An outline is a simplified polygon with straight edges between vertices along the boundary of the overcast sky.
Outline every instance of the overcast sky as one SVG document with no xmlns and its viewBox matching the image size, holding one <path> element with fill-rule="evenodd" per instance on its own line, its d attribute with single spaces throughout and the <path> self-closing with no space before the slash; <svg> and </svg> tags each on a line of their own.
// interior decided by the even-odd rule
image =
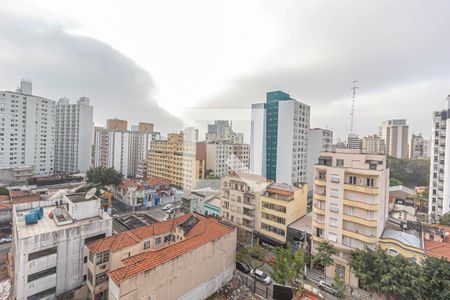
<svg viewBox="0 0 450 300">
<path fill-rule="evenodd" d="M 231 118 L 239 130 L 248 131 L 251 104 L 264 100 L 266 91 L 279 89 L 289 92 L 292 97 L 311 106 L 311 127 L 333 128 L 338 136 L 343 136 L 349 119 L 352 80 L 359 79 L 354 122 L 356 130 L 360 135 L 375 133 L 381 121 L 391 118 L 407 118 L 411 132 L 431 135 L 431 111 L 443 109 L 450 87 L 450 1 L 357 1 L 334 0 L 326 1 L 194 1 L 117 1 L 5 0 L 0 7 L 0 89 L 13 90 L 22 77 L 31 77 L 35 94 L 55 99 L 65 96 L 75 100 L 82 95 L 89 96 L 94 106 L 96 124 L 103 125 L 106 118 L 120 117 L 135 123 L 141 121 L 154 122 L 157 130 L 164 133 L 180 129 L 187 125 L 202 125 L 213 118 Z"/>
</svg>

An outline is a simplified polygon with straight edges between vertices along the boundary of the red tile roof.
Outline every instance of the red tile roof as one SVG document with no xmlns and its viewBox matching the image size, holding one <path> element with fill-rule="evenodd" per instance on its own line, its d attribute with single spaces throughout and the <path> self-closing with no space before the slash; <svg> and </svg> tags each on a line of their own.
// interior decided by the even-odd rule
<svg viewBox="0 0 450 300">
<path fill-rule="evenodd" d="M 151 186 L 162 185 L 170 185 L 171 183 L 171 181 L 163 179 L 156 177 L 151 177 L 153 178 L 149 178 L 145 183 Z"/>
<path fill-rule="evenodd" d="M 157 266 L 165 263 L 177 257 L 181 256 L 194 250 L 233 231 L 233 229 L 223 224 L 212 218 L 207 218 L 197 215 L 195 215 L 199 220 L 197 223 L 188 233 L 185 237 L 185 239 L 163 248 L 156 250 L 150 250 L 122 260 L 124 266 L 109 272 L 109 277 L 118 285 L 126 279 L 151 269 Z"/>
<path fill-rule="evenodd" d="M 41 200 L 41 195 L 38 193 L 34 193 L 18 191 L 12 191 L 10 192 L 11 198 L 11 200 L 13 204 L 24 203 L 37 201 Z"/>
<path fill-rule="evenodd" d="M 425 240 L 425 254 L 432 257 L 439 258 L 443 258 L 449 261 L 450 261 L 450 243 L 433 241 L 429 240 Z"/>
<path fill-rule="evenodd" d="M 94 253 L 102 252 L 107 250 L 111 250 L 113 252 L 127 247 L 138 243 L 142 240 L 149 237 L 156 235 L 160 235 L 164 233 L 172 231 L 173 227 L 184 222 L 191 214 L 187 214 L 177 218 L 168 220 L 163 222 L 157 223 L 150 225 L 141 227 L 133 230 L 127 231 L 117 235 L 107 237 L 103 239 L 95 241 L 87 245 L 89 250 Z"/>
<path fill-rule="evenodd" d="M 129 187 L 133 187 L 142 188 L 143 186 L 143 185 L 134 181 L 128 179 L 124 179 L 120 185 L 123 189 L 128 189 Z"/>
</svg>

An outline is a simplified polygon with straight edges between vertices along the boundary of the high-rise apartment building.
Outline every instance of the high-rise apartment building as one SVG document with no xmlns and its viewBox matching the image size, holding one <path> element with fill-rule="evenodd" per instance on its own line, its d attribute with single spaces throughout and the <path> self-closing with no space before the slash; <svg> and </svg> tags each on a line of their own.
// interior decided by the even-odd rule
<svg viewBox="0 0 450 300">
<path fill-rule="evenodd" d="M 206 169 L 210 176 L 211 175 L 222 177 L 237 172 L 249 173 L 250 148 L 248 144 L 242 144 L 214 143 L 212 144 L 206 144 Z"/>
<path fill-rule="evenodd" d="M 0 91 L 0 167 L 34 166 L 35 176 L 44 176 L 53 175 L 54 171 L 55 129 L 55 101 L 32 94 L 32 82 L 27 80 L 22 80 L 19 87 L 16 92 L 8 91 Z"/>
<path fill-rule="evenodd" d="M 333 257 L 334 264 L 326 268 L 325 272 L 328 277 L 333 278 L 335 274 L 340 275 L 349 286 L 358 287 L 358 280 L 351 272 L 348 263 L 349 253 L 355 249 L 373 248 L 377 246 L 378 240 L 383 232 L 388 213 L 389 170 L 386 164 L 386 155 L 361 154 L 359 150 L 351 149 L 336 149 L 336 152 L 322 152 L 315 167 L 315 175 L 313 201 L 312 242 L 312 255 L 316 254 L 317 243 L 327 239 L 338 251 Z"/>
<path fill-rule="evenodd" d="M 244 144 L 244 137 L 243 133 L 237 133 L 233 131 L 232 126 L 232 122 L 227 120 L 217 120 L 212 124 L 208 124 L 208 130 L 205 135 L 205 139 L 207 143 L 214 143 L 216 142 L 221 143 L 225 143 Z"/>
<path fill-rule="evenodd" d="M 384 121 L 379 129 L 379 135 L 385 142 L 385 152 L 388 156 L 392 156 L 396 158 L 408 158 L 409 154 L 408 141 L 409 127 L 406 123 L 406 119 L 394 119 L 392 120 Z"/>
<path fill-rule="evenodd" d="M 325 151 L 331 151 L 333 144 L 333 133 L 331 130 L 318 128 L 314 128 L 309 130 L 308 143 L 307 151 L 308 157 L 307 182 L 309 191 L 312 191 L 313 187 L 314 170 L 314 166 L 320 156 L 320 152 Z"/>
<path fill-rule="evenodd" d="M 118 129 L 113 129 L 98 127 L 95 128 L 94 147 L 94 164 L 97 168 L 99 166 L 112 167 L 123 174 L 127 177 L 133 177 L 142 172 L 142 168 L 147 157 L 147 153 L 153 140 L 158 140 L 160 137 L 159 133 L 150 131 L 150 127 L 147 125 L 136 127 L 137 131 L 127 130 L 123 125 L 125 121 L 120 120 L 119 125 L 115 124 L 116 119 L 107 121 L 115 121 L 107 123 L 110 128 L 120 128 Z M 149 123 L 139 123 L 142 124 L 151 124 L 151 130 L 154 124 Z"/>
<path fill-rule="evenodd" d="M 199 138 L 199 132 L 197 128 L 193 127 L 188 127 L 184 129 L 183 132 L 184 141 L 192 143 L 197 143 Z"/>
<path fill-rule="evenodd" d="M 433 130 L 431 148 L 430 179 L 429 192 L 429 213 L 431 220 L 437 222 L 442 215 L 450 211 L 450 130 L 447 128 L 450 128 L 450 94 L 446 100 L 446 109 L 433 113 Z"/>
<path fill-rule="evenodd" d="M 163 179 L 169 180 L 175 184 L 185 189 L 192 190 L 195 186 L 196 180 L 201 173 L 204 177 L 204 169 L 199 169 L 204 167 L 203 162 L 199 168 L 196 157 L 196 144 L 184 141 L 182 133 L 173 133 L 168 135 L 167 140 L 160 140 L 152 142 L 147 157 L 147 177 L 157 177 Z"/>
<path fill-rule="evenodd" d="M 81 97 L 76 104 L 70 104 L 69 99 L 65 98 L 60 99 L 56 106 L 55 144 L 55 174 L 67 174 L 81 172 L 85 172 L 91 165 L 91 153 L 93 141 L 94 128 L 93 113 L 93 108 L 89 103 L 89 98 L 85 97 Z"/>
<path fill-rule="evenodd" d="M 347 141 L 346 148 L 353 149 L 359 149 L 360 147 L 360 140 L 358 135 L 353 133 L 350 133 L 347 137 Z"/>
<path fill-rule="evenodd" d="M 252 106 L 252 135 L 251 140 L 253 144 L 250 149 L 255 149 L 257 145 L 265 145 L 265 151 L 256 151 L 252 154 L 252 167 L 256 172 L 265 165 L 265 173 L 261 174 L 272 180 L 278 182 L 291 184 L 301 182 L 306 182 L 307 176 L 307 152 L 308 136 L 310 120 L 310 107 L 290 97 L 290 95 L 281 91 L 267 92 L 265 108 L 262 104 Z M 264 109 L 265 117 L 261 116 Z"/>
<path fill-rule="evenodd" d="M 250 152 L 250 172 L 261 176 L 265 176 L 266 172 L 266 163 L 265 159 L 266 155 L 266 138 L 265 140 L 266 132 L 266 103 L 259 103 L 255 104 L 252 104 L 251 113 L 251 129 Z"/>
<path fill-rule="evenodd" d="M 127 131 L 128 129 L 128 122 L 125 120 L 123 120 L 115 118 L 116 119 L 107 119 L 106 124 L 106 129 L 114 130 L 115 131 Z"/>
<path fill-rule="evenodd" d="M 368 135 L 361 139 L 361 152 L 367 154 L 385 154 L 385 141 L 377 135 L 375 134 L 373 135 Z"/>
<path fill-rule="evenodd" d="M 415 135 L 413 133 L 411 140 L 410 147 L 410 151 L 409 158 L 414 159 L 426 158 L 430 158 L 431 154 L 430 152 L 431 150 L 431 140 L 424 139 L 422 135 L 423 134 Z"/>
</svg>

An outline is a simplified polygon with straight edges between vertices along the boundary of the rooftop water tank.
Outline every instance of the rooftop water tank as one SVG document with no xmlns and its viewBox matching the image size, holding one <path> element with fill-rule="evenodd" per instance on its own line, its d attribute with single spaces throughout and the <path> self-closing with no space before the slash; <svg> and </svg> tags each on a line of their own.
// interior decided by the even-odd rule
<svg viewBox="0 0 450 300">
<path fill-rule="evenodd" d="M 25 215 L 25 223 L 28 225 L 32 224 L 36 224 L 38 221 L 38 217 L 37 212 L 36 214 L 33 210 L 32 212 L 30 212 L 26 214 Z"/>
<path fill-rule="evenodd" d="M 42 208 L 43 207 L 38 207 L 40 208 L 37 208 L 30 210 L 30 213 L 34 212 L 37 215 L 38 219 L 38 220 L 42 219 L 44 212 Z"/>
</svg>

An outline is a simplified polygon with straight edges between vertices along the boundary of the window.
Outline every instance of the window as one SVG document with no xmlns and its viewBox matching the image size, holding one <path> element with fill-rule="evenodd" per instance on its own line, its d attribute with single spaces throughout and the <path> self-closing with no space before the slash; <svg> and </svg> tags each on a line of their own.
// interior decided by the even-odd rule
<svg viewBox="0 0 450 300">
<path fill-rule="evenodd" d="M 356 176 L 349 176 L 349 184 L 356 184 Z"/>
<path fill-rule="evenodd" d="M 328 240 L 332 241 L 333 242 L 337 242 L 337 235 L 333 233 L 328 233 Z"/>
<path fill-rule="evenodd" d="M 265 223 L 261 222 L 261 228 L 267 231 L 272 232 L 279 235 L 284 236 L 285 236 L 285 230 L 269 225 Z"/>
<path fill-rule="evenodd" d="M 150 241 L 146 241 L 145 243 L 144 241 L 144 250 L 150 248 Z"/>
<path fill-rule="evenodd" d="M 109 251 L 102 251 L 104 252 L 97 253 L 96 256 L 96 265 L 99 265 L 105 263 L 109 261 Z"/>
<path fill-rule="evenodd" d="M 356 212 L 355 207 L 349 206 L 347 208 L 347 215 L 354 216 L 355 216 Z"/>
<path fill-rule="evenodd" d="M 369 165 L 369 169 L 372 170 L 376 170 L 377 168 L 377 164 L 372 163 L 370 164 Z"/>
<path fill-rule="evenodd" d="M 96 285 L 102 283 L 106 281 L 108 281 L 109 278 L 108 277 L 107 272 L 106 272 L 96 275 L 95 282 Z"/>
<path fill-rule="evenodd" d="M 285 213 L 286 213 L 286 207 L 270 203 L 266 202 L 263 201 L 262 204 L 263 208 L 265 208 L 280 212 Z"/>
<path fill-rule="evenodd" d="M 337 167 L 341 167 L 344 166 L 344 160 L 342 159 L 337 159 L 336 161 L 336 165 Z"/>
<path fill-rule="evenodd" d="M 330 206 L 329 211 L 332 212 L 337 213 L 339 212 L 338 205 L 336 204 L 331 203 Z"/>
<path fill-rule="evenodd" d="M 52 274 L 56 274 L 56 267 L 53 267 L 51 268 L 28 275 L 28 283 L 38 279 Z"/>
<path fill-rule="evenodd" d="M 164 238 L 164 243 L 171 242 L 169 241 L 174 241 L 175 239 L 173 235 L 171 233 L 170 235 L 166 235 Z"/>
<path fill-rule="evenodd" d="M 343 278 L 345 277 L 345 267 L 341 265 L 337 264 L 336 263 L 335 270 L 335 274 L 340 277 Z"/>
<path fill-rule="evenodd" d="M 262 218 L 268 220 L 279 223 L 285 225 L 286 223 L 286 219 L 272 214 L 267 214 L 269 213 L 262 212 L 261 214 Z"/>
<path fill-rule="evenodd" d="M 27 297 L 27 300 L 34 300 L 41 299 L 54 294 L 56 293 L 56 287 L 53 287 L 35 294 Z"/>
<path fill-rule="evenodd" d="M 157 237 L 159 238 L 156 238 L 155 243 L 156 244 L 160 244 L 161 242 L 161 237 Z"/>
<path fill-rule="evenodd" d="M 87 263 L 87 258 L 88 260 L 87 256 L 84 256 L 84 263 Z"/>
<path fill-rule="evenodd" d="M 339 190 L 337 189 L 330 189 L 330 196 L 336 198 L 339 196 Z"/>
<path fill-rule="evenodd" d="M 330 178 L 330 181 L 334 183 L 339 183 L 339 175 L 337 174 L 332 174 Z"/>
<path fill-rule="evenodd" d="M 367 178 L 367 186 L 370 187 L 374 187 L 374 179 L 372 178 Z"/>
<path fill-rule="evenodd" d="M 334 218 L 330 218 L 329 221 L 329 225 L 332 227 L 337 227 L 338 225 L 338 220 Z"/>
<path fill-rule="evenodd" d="M 28 256 L 28 261 L 29 261 L 40 258 L 40 257 L 52 255 L 57 253 L 57 247 L 52 247 L 54 248 L 49 248 L 44 250 L 36 251 L 38 252 L 30 253 Z"/>
<path fill-rule="evenodd" d="M 400 253 L 396 250 L 391 248 L 389 248 L 387 252 L 388 255 L 395 256 L 399 254 Z"/>
<path fill-rule="evenodd" d="M 83 275 L 83 282 L 86 282 L 87 278 L 87 275 Z"/>
</svg>

